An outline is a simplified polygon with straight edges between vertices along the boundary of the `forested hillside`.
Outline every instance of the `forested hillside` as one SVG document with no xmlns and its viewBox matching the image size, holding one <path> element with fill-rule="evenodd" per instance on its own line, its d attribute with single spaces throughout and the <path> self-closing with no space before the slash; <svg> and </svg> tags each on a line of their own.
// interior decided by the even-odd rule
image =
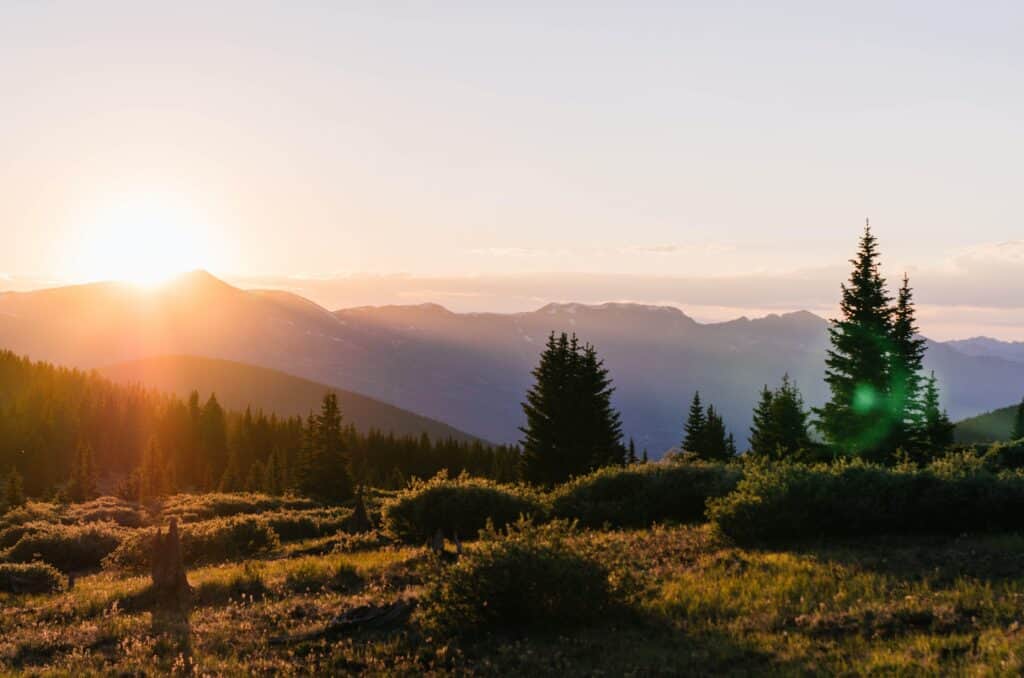
<svg viewBox="0 0 1024 678">
<path fill-rule="evenodd" d="M 345 420 L 335 398 L 331 422 L 335 435 L 331 441 L 318 441 L 316 435 L 325 425 L 320 417 L 284 417 L 260 410 L 227 410 L 214 394 L 191 393 L 187 400 L 134 386 L 118 385 L 96 374 L 31 361 L 7 351 L 0 352 L 0 468 L 6 477 L 13 470 L 23 478 L 25 491 L 31 496 L 46 496 L 68 484 L 74 474 L 87 473 L 101 488 L 135 497 L 150 483 L 160 485 L 149 490 L 162 493 L 177 489 L 212 490 L 258 489 L 279 492 L 300 482 L 320 444 L 332 444 L 332 451 L 344 456 L 345 473 L 351 472 L 357 482 L 371 482 L 380 486 L 403 485 L 409 476 L 429 476 L 442 469 L 494 475 L 511 481 L 517 472 L 513 448 L 492 448 L 478 441 L 408 436 L 373 430 L 360 432 Z"/>
</svg>

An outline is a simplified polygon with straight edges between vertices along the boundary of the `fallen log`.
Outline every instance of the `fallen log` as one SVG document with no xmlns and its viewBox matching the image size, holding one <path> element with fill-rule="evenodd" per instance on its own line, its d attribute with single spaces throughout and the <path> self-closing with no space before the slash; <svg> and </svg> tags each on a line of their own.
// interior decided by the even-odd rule
<svg viewBox="0 0 1024 678">
<path fill-rule="evenodd" d="M 405 623 L 415 608 L 417 602 L 414 598 L 398 600 L 389 604 L 381 605 L 369 604 L 350 609 L 334 617 L 324 628 L 303 634 L 270 637 L 269 642 L 274 645 L 314 640 L 326 637 L 344 635 L 364 630 L 387 630 Z"/>
</svg>

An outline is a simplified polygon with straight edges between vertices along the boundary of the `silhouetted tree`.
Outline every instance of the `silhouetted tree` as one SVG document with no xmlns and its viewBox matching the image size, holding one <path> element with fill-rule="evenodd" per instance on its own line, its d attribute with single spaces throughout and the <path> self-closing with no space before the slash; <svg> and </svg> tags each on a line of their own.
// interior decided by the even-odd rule
<svg viewBox="0 0 1024 678">
<path fill-rule="evenodd" d="M 926 341 L 918 335 L 911 289 L 908 278 L 905 274 L 893 314 L 892 336 L 890 405 L 893 418 L 893 429 L 889 443 L 889 447 L 909 450 L 920 446 L 924 421 L 921 388 L 921 373 Z"/>
<path fill-rule="evenodd" d="M 21 474 L 13 466 L 8 473 L 5 480 L 4 491 L 4 504 L 8 510 L 19 507 L 24 506 L 26 502 L 26 498 L 23 489 L 23 480 Z"/>
<path fill-rule="evenodd" d="M 630 437 L 628 447 L 628 451 L 626 457 L 626 465 L 632 465 L 638 463 L 638 458 L 636 452 L 635 444 L 633 439 L 634 438 Z"/>
<path fill-rule="evenodd" d="M 581 347 L 576 337 L 563 333 L 558 336 L 552 333 L 533 373 L 535 381 L 522 404 L 527 424 L 520 429 L 524 434 L 522 460 L 523 477 L 530 482 L 547 485 L 563 482 L 575 475 L 581 475 L 601 466 L 624 463 L 625 451 L 623 447 L 620 417 L 611 405 L 612 381 L 593 347 L 588 345 Z"/>
<path fill-rule="evenodd" d="M 932 455 L 937 455 L 953 443 L 955 426 L 949 418 L 945 410 L 941 409 L 939 393 L 935 376 L 933 371 L 924 383 L 923 396 L 923 418 L 924 424 L 923 439 Z"/>
<path fill-rule="evenodd" d="M 308 495 L 328 502 L 340 502 L 351 498 L 353 494 L 353 483 L 349 470 L 349 457 L 345 449 L 342 431 L 342 418 L 335 393 L 331 392 L 323 397 L 320 415 L 310 418 L 306 456 L 300 474 L 300 489 Z"/>
<path fill-rule="evenodd" d="M 755 409 L 749 442 L 751 455 L 774 460 L 788 459 L 796 461 L 813 461 L 813 446 L 808 429 L 808 413 L 805 409 L 802 395 L 787 374 L 783 376 L 781 385 L 773 392 L 766 385 L 762 390 L 760 400 Z"/>
<path fill-rule="evenodd" d="M 95 463 L 92 447 L 87 443 L 79 443 L 76 447 L 70 479 L 67 488 L 67 498 L 73 502 L 82 502 L 90 500 L 97 496 Z"/>
<path fill-rule="evenodd" d="M 866 224 L 856 258 L 852 259 L 853 270 L 848 284 L 842 284 L 841 317 L 833 320 L 829 328 L 831 346 L 827 354 L 826 378 L 831 394 L 829 402 L 816 411 L 820 419 L 819 426 L 829 443 L 840 452 L 875 460 L 885 460 L 894 420 L 889 401 L 892 343 L 892 311 L 884 280 L 879 271 L 877 241 Z"/>
<path fill-rule="evenodd" d="M 682 450 L 697 453 L 704 446 L 705 432 L 707 424 L 707 418 L 700 397 L 699 391 L 696 391 L 692 400 L 685 425 L 684 431 L 685 435 L 681 445 Z"/>
<path fill-rule="evenodd" d="M 1013 427 L 1011 433 L 1012 439 L 1017 440 L 1024 439 L 1024 399 L 1022 399 L 1016 410 Z"/>
</svg>

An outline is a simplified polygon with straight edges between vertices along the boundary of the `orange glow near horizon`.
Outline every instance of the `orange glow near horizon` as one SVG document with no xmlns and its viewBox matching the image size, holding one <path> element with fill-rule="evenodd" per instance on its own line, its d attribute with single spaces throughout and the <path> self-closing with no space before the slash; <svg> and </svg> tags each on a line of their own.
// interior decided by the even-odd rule
<svg viewBox="0 0 1024 678">
<path fill-rule="evenodd" d="M 210 235 L 211 229 L 202 224 L 203 220 L 177 200 L 162 195 L 139 195 L 112 202 L 76 223 L 71 229 L 66 272 L 78 281 L 118 280 L 148 287 L 158 285 L 186 271 L 209 267 L 214 253 Z"/>
</svg>

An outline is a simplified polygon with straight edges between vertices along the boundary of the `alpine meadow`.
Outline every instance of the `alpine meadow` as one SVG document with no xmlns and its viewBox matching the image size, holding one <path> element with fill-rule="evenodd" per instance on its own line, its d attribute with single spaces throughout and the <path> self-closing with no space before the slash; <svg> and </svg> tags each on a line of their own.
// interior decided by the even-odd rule
<svg viewBox="0 0 1024 678">
<path fill-rule="evenodd" d="M 0 4 L 0 187 L 0 602 L 0 676 L 647 676 L 1024 675 L 1024 208 L 1019 205 L 1024 8 L 920 3 L 825 7 L 816 3 L 618 6 L 481 4 L 459 7 L 193 2 L 164 6 L 104 0 L 94 3 Z"/>
</svg>

